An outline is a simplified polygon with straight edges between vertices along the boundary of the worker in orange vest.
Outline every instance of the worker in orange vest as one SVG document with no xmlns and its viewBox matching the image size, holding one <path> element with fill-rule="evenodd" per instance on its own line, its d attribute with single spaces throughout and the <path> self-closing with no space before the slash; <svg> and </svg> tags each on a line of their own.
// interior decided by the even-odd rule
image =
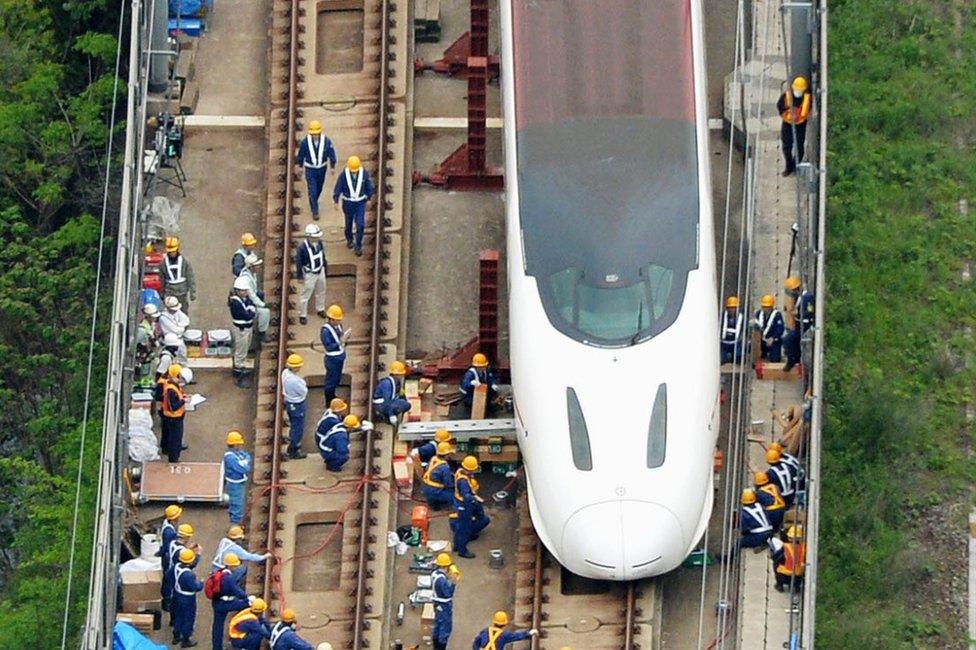
<svg viewBox="0 0 976 650">
<path fill-rule="evenodd" d="M 796 76 L 791 83 L 791 87 L 782 94 L 777 103 L 777 109 L 782 118 L 781 133 L 782 145 L 786 166 L 782 176 L 788 176 L 795 172 L 797 163 L 803 161 L 806 125 L 812 109 L 812 96 L 809 91 L 807 79 L 802 76 Z M 793 151 L 794 141 L 796 145 L 796 157 Z"/>
<path fill-rule="evenodd" d="M 251 603 L 250 607 L 242 610 L 232 617 L 228 629 L 228 634 L 233 648 L 245 650 L 258 650 L 263 640 L 269 640 L 271 636 L 271 627 L 264 615 L 267 608 L 266 602 L 261 598 L 255 598 Z"/>
<path fill-rule="evenodd" d="M 171 364 L 167 372 L 167 377 L 162 384 L 161 397 L 161 443 L 170 463 L 178 463 L 183 446 L 183 427 L 186 410 L 186 396 L 183 390 L 183 367 L 178 364 Z"/>
<path fill-rule="evenodd" d="M 493 616 L 491 625 L 481 631 L 474 641 L 472 646 L 473 650 L 502 650 L 510 644 L 525 640 L 538 634 L 538 630 L 534 628 L 529 630 L 513 631 L 505 629 L 509 622 L 509 617 L 505 611 L 496 611 Z"/>
<path fill-rule="evenodd" d="M 755 472 L 755 489 L 757 500 L 763 507 L 767 515 L 768 520 L 774 531 L 778 531 L 782 524 L 786 510 L 786 503 L 780 493 L 779 489 L 776 484 L 772 483 L 766 472 Z"/>
<path fill-rule="evenodd" d="M 786 542 L 774 537 L 769 540 L 770 552 L 773 563 L 776 580 L 775 590 L 782 592 L 792 584 L 796 589 L 802 586 L 805 564 L 806 545 L 803 539 L 803 527 L 799 524 L 791 526 L 786 532 Z"/>
</svg>

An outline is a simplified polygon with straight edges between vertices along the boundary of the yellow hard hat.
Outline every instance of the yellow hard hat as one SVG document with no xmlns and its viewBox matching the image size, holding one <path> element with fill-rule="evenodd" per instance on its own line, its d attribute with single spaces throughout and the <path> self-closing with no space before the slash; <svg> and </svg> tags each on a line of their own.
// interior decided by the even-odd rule
<svg viewBox="0 0 976 650">
<path fill-rule="evenodd" d="M 223 557 L 223 562 L 225 566 L 235 568 L 233 567 L 238 567 L 241 565 L 241 561 L 238 555 L 232 552 L 227 552 Z"/>
<path fill-rule="evenodd" d="M 282 613 L 281 620 L 286 623 L 295 623 L 297 619 L 294 610 L 290 608 L 286 608 Z"/>
<path fill-rule="evenodd" d="M 338 305 L 334 304 L 329 306 L 326 312 L 327 317 L 334 320 L 342 320 L 344 316 L 343 309 Z"/>
<path fill-rule="evenodd" d="M 244 440 L 243 436 L 238 430 L 233 430 L 227 433 L 226 439 L 226 443 L 228 446 L 233 445 L 240 445 L 244 444 Z"/>
<path fill-rule="evenodd" d="M 445 429 L 438 429 L 435 433 L 434 437 L 434 441 L 439 443 L 442 442 L 446 442 L 450 441 L 452 437 L 450 433 Z"/>
<path fill-rule="evenodd" d="M 245 533 L 243 527 L 236 524 L 231 526 L 228 530 L 227 537 L 232 540 L 242 539 L 245 537 Z"/>
<path fill-rule="evenodd" d="M 779 451 L 771 448 L 767 450 L 765 457 L 768 464 L 774 464 L 779 462 L 781 455 Z"/>
<path fill-rule="evenodd" d="M 774 295 L 769 294 L 765 294 L 767 295 L 762 296 L 760 304 L 764 308 L 773 307 L 775 303 Z"/>
<path fill-rule="evenodd" d="M 196 553 L 194 550 L 187 548 L 183 548 L 180 552 L 178 558 L 181 563 L 189 563 L 193 562 L 196 557 Z"/>
<path fill-rule="evenodd" d="M 318 120 L 312 120 L 309 124 L 308 128 L 308 132 L 312 135 L 317 135 L 322 133 L 323 129 L 321 122 Z"/>
<path fill-rule="evenodd" d="M 328 642 L 321 642 L 316 648 L 316 650 L 333 650 L 333 646 Z"/>
<path fill-rule="evenodd" d="M 508 624 L 509 620 L 507 613 L 503 611 L 496 611 L 493 615 L 492 619 L 492 623 L 496 626 L 505 626 Z"/>
<path fill-rule="evenodd" d="M 764 472 L 755 472 L 755 484 L 758 486 L 762 486 L 768 484 L 769 480 L 768 475 Z"/>
<path fill-rule="evenodd" d="M 725 306 L 728 308 L 737 308 L 740 304 L 738 296 L 729 296 L 726 300 Z"/>
<path fill-rule="evenodd" d="M 436 451 L 438 455 L 447 455 L 453 453 L 455 450 L 451 443 L 447 441 L 437 443 Z"/>
<path fill-rule="evenodd" d="M 347 165 L 350 170 L 354 172 L 359 170 L 362 166 L 361 162 L 358 156 L 353 155 L 348 158 Z"/>
<path fill-rule="evenodd" d="M 359 428 L 361 423 L 359 417 L 353 414 L 350 414 L 345 416 L 343 420 L 343 424 L 348 428 Z"/>
<path fill-rule="evenodd" d="M 801 76 L 796 76 L 793 80 L 791 86 L 794 91 L 799 92 L 805 92 L 808 88 L 808 83 L 805 77 Z"/>
<path fill-rule="evenodd" d="M 152 254 L 155 250 L 155 248 L 154 243 L 150 241 L 146 243 L 143 250 L 146 255 Z"/>
<path fill-rule="evenodd" d="M 194 533 L 193 527 L 189 524 L 180 524 L 177 530 L 178 536 L 186 538 L 192 537 Z"/>
<path fill-rule="evenodd" d="M 390 366 L 389 371 L 391 375 L 406 375 L 406 365 L 401 361 L 397 360 L 392 362 Z"/>
<path fill-rule="evenodd" d="M 474 355 L 472 359 L 472 365 L 476 367 L 488 367 L 488 360 L 485 354 L 479 352 Z"/>
<path fill-rule="evenodd" d="M 803 538 L 804 534 L 803 526 L 800 524 L 796 524 L 789 527 L 787 531 L 787 538 L 794 540 L 798 540 Z"/>
<path fill-rule="evenodd" d="M 173 520 L 179 518 L 182 512 L 182 508 L 178 505 L 172 504 L 174 505 L 167 506 L 165 510 L 165 516 L 167 520 Z"/>
<path fill-rule="evenodd" d="M 288 355 L 286 362 L 287 367 L 294 369 L 301 368 L 303 365 L 303 358 L 298 354 L 292 354 Z"/>
<path fill-rule="evenodd" d="M 174 363 L 170 365 L 167 371 L 168 378 L 174 379 L 179 377 L 183 369 L 182 365 Z"/>
<path fill-rule="evenodd" d="M 165 250 L 168 252 L 178 252 L 180 248 L 180 242 L 179 238 L 175 237 L 167 237 L 165 240 Z"/>
<path fill-rule="evenodd" d="M 769 449 L 774 449 L 779 452 L 782 452 L 783 448 L 782 444 L 778 442 L 772 442 L 769 447 Z"/>
<path fill-rule="evenodd" d="M 349 407 L 346 402 L 340 398 L 333 398 L 329 404 L 329 409 L 336 413 L 344 411 Z"/>
<path fill-rule="evenodd" d="M 267 605 L 263 598 L 255 598 L 250 607 L 251 611 L 255 613 L 263 613 L 267 609 Z"/>
<path fill-rule="evenodd" d="M 241 244 L 245 246 L 253 246 L 257 244 L 257 239 L 253 234 L 249 232 L 245 232 L 241 237 Z"/>
<path fill-rule="evenodd" d="M 451 559 L 448 553 L 441 553 L 437 555 L 435 560 L 435 564 L 439 567 L 445 568 L 450 566 L 452 563 Z"/>
<path fill-rule="evenodd" d="M 756 495 L 754 490 L 750 489 L 745 489 L 742 493 L 741 501 L 743 505 L 750 505 L 756 503 Z"/>
<path fill-rule="evenodd" d="M 475 471 L 478 469 L 479 465 L 477 458 L 470 455 L 465 457 L 462 461 L 462 466 L 464 470 L 471 471 Z"/>
<path fill-rule="evenodd" d="M 784 285 L 785 289 L 790 290 L 796 290 L 800 288 L 802 283 L 799 277 L 795 276 L 790 276 L 785 280 Z"/>
</svg>

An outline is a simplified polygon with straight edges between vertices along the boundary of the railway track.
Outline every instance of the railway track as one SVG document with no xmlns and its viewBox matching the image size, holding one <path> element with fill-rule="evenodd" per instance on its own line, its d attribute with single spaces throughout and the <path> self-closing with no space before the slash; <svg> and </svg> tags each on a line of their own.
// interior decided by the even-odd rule
<svg viewBox="0 0 976 650">
<path fill-rule="evenodd" d="M 516 580 L 516 620 L 522 625 L 539 629 L 541 634 L 532 641 L 532 650 L 557 650 L 565 646 L 586 648 L 590 650 L 652 650 L 660 647 L 661 594 L 659 584 L 655 579 L 625 583 L 584 580 L 567 574 L 547 552 L 535 533 L 530 520 L 526 498 L 520 499 L 519 514 L 518 564 Z"/>
<path fill-rule="evenodd" d="M 388 558 L 385 538 L 396 504 L 388 489 L 393 436 L 383 428 L 351 437 L 351 459 L 341 473 L 328 472 L 314 448 L 314 428 L 325 407 L 321 387 L 324 376 L 323 352 L 318 342 L 320 323 L 311 305 L 308 325 L 298 324 L 298 283 L 292 279 L 294 247 L 311 219 L 302 172 L 292 163 L 309 120 L 320 119 L 337 150 L 340 170 L 349 155 L 358 155 L 376 183 L 377 195 L 368 211 L 363 257 L 356 257 L 344 245 L 341 216 L 329 210 L 335 173 L 330 173 L 320 201 L 328 270 L 326 301 L 343 306 L 346 326 L 352 329 L 339 395 L 347 399 L 352 413 L 369 418 L 376 375 L 395 358 L 400 309 L 401 231 L 404 213 L 407 140 L 407 2 L 368 0 L 362 3 L 280 0 L 274 1 L 268 65 L 270 84 L 268 127 L 269 148 L 263 285 L 273 316 L 268 335 L 259 350 L 254 482 L 250 500 L 250 547 L 271 549 L 276 558 L 265 568 L 257 566 L 249 574 L 249 593 L 263 593 L 273 616 L 288 606 L 300 613 L 304 635 L 313 645 L 326 640 L 338 648 L 381 647 Z M 289 353 L 300 353 L 305 359 L 304 375 L 310 386 L 304 448 L 309 457 L 299 460 L 286 459 L 284 452 L 288 431 L 278 381 Z"/>
</svg>

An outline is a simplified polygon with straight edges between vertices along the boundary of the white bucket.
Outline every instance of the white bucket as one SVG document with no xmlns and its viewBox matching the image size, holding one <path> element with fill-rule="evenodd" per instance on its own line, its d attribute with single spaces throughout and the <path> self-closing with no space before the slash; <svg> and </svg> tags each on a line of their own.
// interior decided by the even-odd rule
<svg viewBox="0 0 976 650">
<path fill-rule="evenodd" d="M 156 534 L 152 533 L 148 533 L 141 536 L 140 549 L 140 558 L 147 560 L 152 560 L 156 555 L 160 548 L 161 544 Z"/>
</svg>

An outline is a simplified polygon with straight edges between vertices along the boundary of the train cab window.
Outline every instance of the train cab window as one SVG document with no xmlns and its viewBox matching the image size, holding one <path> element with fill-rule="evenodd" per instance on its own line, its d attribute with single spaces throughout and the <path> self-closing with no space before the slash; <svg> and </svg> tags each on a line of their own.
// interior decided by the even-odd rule
<svg viewBox="0 0 976 650">
<path fill-rule="evenodd" d="M 571 450 L 574 464 L 578 470 L 589 471 L 593 469 L 590 445 L 587 428 L 580 404 L 573 388 L 567 386 L 567 400 L 568 416 Z"/>
<path fill-rule="evenodd" d="M 665 457 L 667 434 L 667 391 L 666 384 L 661 384 L 658 388 L 654 402 L 648 431 L 647 454 L 647 467 L 653 469 L 663 465 Z"/>
</svg>

